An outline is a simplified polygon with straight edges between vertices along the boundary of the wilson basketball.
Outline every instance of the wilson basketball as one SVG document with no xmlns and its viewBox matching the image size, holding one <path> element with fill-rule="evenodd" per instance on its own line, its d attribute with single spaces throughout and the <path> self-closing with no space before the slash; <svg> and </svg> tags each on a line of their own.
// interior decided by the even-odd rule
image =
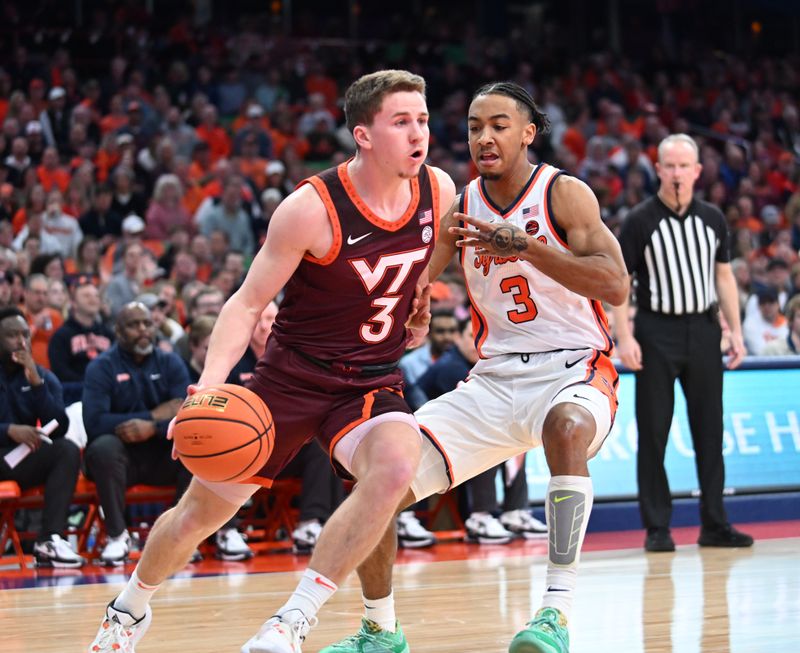
<svg viewBox="0 0 800 653">
<path fill-rule="evenodd" d="M 177 414 L 172 433 L 177 454 L 187 469 L 200 478 L 213 482 L 233 482 L 251 477 L 263 467 L 272 452 L 274 441 L 274 426 L 270 411 L 257 395 L 244 387 L 232 384 L 219 384 L 187 397 Z"/>
</svg>

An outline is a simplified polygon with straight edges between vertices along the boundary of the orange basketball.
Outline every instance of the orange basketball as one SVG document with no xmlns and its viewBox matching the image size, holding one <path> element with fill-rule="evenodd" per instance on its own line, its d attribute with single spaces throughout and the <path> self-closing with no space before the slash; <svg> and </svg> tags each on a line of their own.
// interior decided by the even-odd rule
<svg viewBox="0 0 800 653">
<path fill-rule="evenodd" d="M 251 477 L 261 469 L 268 459 L 273 449 L 275 432 L 271 413 L 262 400 L 253 392 L 241 386 L 230 384 L 221 384 L 206 388 L 186 399 L 177 414 L 172 433 L 177 453 L 186 468 L 198 477 L 211 482 L 233 482 Z"/>
</svg>

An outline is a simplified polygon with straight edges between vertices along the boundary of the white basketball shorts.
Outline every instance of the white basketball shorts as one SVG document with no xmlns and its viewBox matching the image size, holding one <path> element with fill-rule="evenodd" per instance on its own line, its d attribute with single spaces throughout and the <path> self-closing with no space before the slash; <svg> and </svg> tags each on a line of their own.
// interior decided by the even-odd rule
<svg viewBox="0 0 800 653">
<path fill-rule="evenodd" d="M 424 435 L 422 456 L 416 477 L 411 487 L 418 500 L 436 493 L 442 493 L 513 457 L 541 445 L 544 421 L 551 408 L 559 403 L 575 403 L 589 411 L 595 420 L 596 433 L 587 453 L 589 458 L 596 454 L 611 429 L 617 404 L 616 394 L 617 374 L 610 359 L 599 350 L 585 349 L 532 354 L 512 354 L 481 360 L 475 365 L 467 381 L 455 389 L 425 404 L 414 414 Z"/>
</svg>

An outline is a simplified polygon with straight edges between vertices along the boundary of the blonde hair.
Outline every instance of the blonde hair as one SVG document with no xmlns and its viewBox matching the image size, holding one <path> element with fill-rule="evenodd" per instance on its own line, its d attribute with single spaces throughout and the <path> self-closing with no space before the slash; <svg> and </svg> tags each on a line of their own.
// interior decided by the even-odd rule
<svg viewBox="0 0 800 653">
<path fill-rule="evenodd" d="M 153 199 L 157 202 L 161 202 L 164 190 L 171 185 L 177 189 L 179 196 L 183 196 L 183 189 L 179 178 L 174 174 L 163 174 L 157 178 L 153 193 Z"/>
<path fill-rule="evenodd" d="M 344 108 L 348 130 L 352 132 L 357 125 L 371 125 L 376 114 L 380 111 L 383 100 L 389 94 L 400 92 L 419 92 L 424 98 L 426 87 L 425 80 L 420 76 L 404 70 L 382 70 L 362 76 L 350 85 L 345 94 L 345 101 Z"/>
</svg>

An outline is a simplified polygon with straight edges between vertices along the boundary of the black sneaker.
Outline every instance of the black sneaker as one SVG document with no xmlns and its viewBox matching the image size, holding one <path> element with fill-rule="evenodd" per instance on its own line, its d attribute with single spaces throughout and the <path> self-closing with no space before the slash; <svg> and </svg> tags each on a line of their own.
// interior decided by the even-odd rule
<svg viewBox="0 0 800 653">
<path fill-rule="evenodd" d="M 647 552 L 675 552 L 675 544 L 668 529 L 653 528 L 655 529 L 648 529 L 644 547 Z"/>
<path fill-rule="evenodd" d="M 739 531 L 727 523 L 724 527 L 716 529 L 701 529 L 700 535 L 698 539 L 698 545 L 710 547 L 727 547 L 731 548 L 740 547 L 748 547 L 752 546 L 754 541 L 752 536 Z"/>
<path fill-rule="evenodd" d="M 83 558 L 73 551 L 69 543 L 58 535 L 54 534 L 44 541 L 35 543 L 33 549 L 36 565 L 38 567 L 71 568 L 81 567 L 86 562 Z"/>
</svg>

